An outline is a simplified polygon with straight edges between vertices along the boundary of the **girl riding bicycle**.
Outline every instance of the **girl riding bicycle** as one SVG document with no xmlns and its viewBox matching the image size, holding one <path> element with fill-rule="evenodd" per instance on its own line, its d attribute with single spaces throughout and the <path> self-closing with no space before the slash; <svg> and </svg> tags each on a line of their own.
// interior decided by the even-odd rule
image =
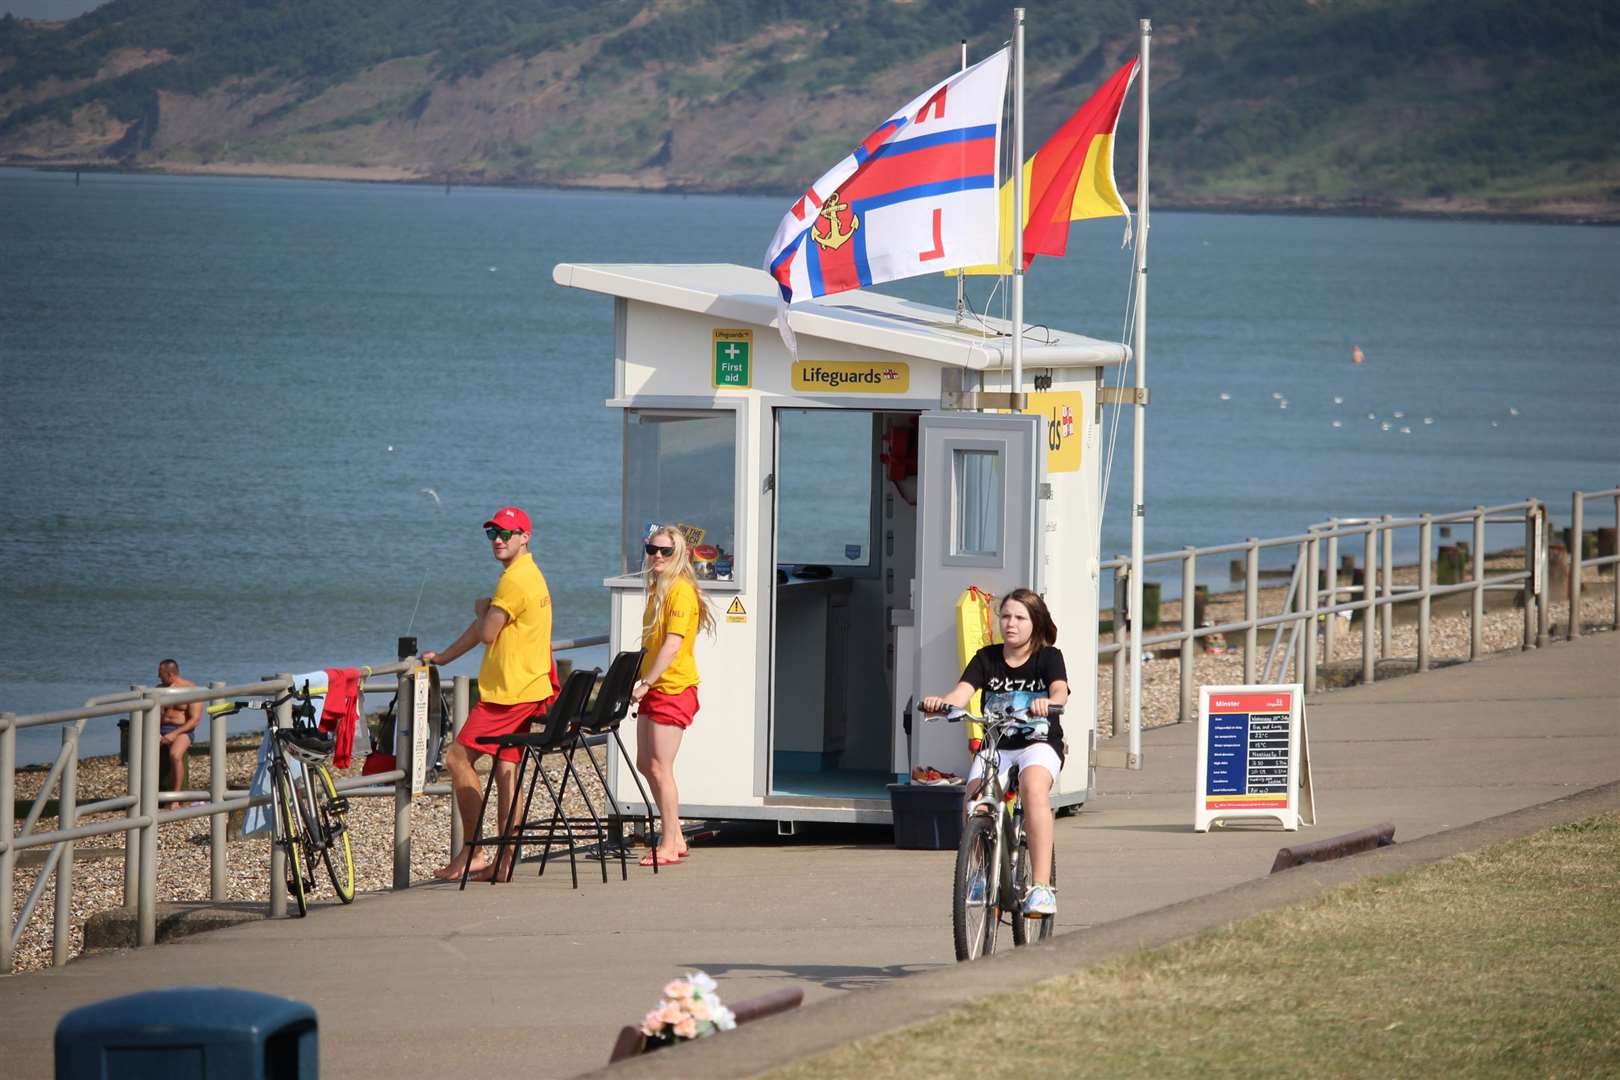
<svg viewBox="0 0 1620 1080">
<path fill-rule="evenodd" d="M 1069 692 L 1063 654 L 1055 646 L 1058 632 L 1041 597 L 1025 587 L 1010 591 L 999 606 L 1002 643 L 985 646 L 970 659 L 956 687 L 946 695 L 923 698 L 922 709 L 933 714 L 952 706 L 965 708 L 976 691 L 984 691 L 984 706 L 1022 709 L 1043 722 L 1025 734 L 1009 734 L 1000 744 L 1000 779 L 1004 785 L 1012 768 L 1017 766 L 1019 791 L 1030 850 L 1031 885 L 1021 905 L 1025 917 L 1049 917 L 1056 913 L 1055 891 L 1051 884 L 1054 821 L 1050 793 L 1063 764 L 1065 751 L 1061 719 L 1049 716 L 1048 705 L 1065 705 Z M 983 760 L 976 756 L 968 777 L 968 799 L 975 796 L 982 779 Z"/>
</svg>

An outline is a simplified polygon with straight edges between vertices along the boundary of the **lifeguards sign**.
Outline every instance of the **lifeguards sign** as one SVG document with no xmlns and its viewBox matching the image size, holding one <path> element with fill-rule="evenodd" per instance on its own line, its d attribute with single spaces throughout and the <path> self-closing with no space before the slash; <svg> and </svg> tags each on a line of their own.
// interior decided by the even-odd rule
<svg viewBox="0 0 1620 1080">
<path fill-rule="evenodd" d="M 1302 687 L 1297 684 L 1201 687 L 1197 752 L 1195 831 L 1206 832 L 1217 819 L 1274 818 L 1290 831 L 1315 822 Z"/>
</svg>

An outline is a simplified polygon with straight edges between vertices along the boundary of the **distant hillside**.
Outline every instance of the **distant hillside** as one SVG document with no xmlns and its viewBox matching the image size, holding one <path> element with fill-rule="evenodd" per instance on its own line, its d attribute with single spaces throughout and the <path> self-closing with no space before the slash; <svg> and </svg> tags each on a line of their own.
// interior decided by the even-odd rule
<svg viewBox="0 0 1620 1080">
<path fill-rule="evenodd" d="M 116 0 L 75 20 L 52 24 L 0 18 L 0 162 L 684 190 L 798 192 L 902 101 L 955 67 L 960 37 L 981 57 L 1008 37 L 1010 5 L 971 0 L 462 0 Z M 1516 214 L 1620 221 L 1620 4 L 1580 0 L 1554 5 L 1521 0 L 1165 0 L 1153 5 L 1153 176 L 1156 205 Z M 1029 146 L 1033 149 L 1135 45 L 1136 5 L 1114 0 L 1028 6 Z M 1132 182 L 1135 101 L 1121 129 L 1120 183 Z"/>
</svg>

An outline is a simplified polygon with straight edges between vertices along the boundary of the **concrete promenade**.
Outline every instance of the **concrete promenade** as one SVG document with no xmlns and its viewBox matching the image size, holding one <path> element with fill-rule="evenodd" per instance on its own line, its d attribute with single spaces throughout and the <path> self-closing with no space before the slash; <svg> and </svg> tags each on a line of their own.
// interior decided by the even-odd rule
<svg viewBox="0 0 1620 1080">
<path fill-rule="evenodd" d="M 687 969 L 706 969 L 732 1002 L 785 985 L 804 986 L 807 1003 L 953 965 L 948 915 L 952 853 L 896 851 L 885 830 L 823 829 L 784 842 L 757 833 L 696 847 L 692 859 L 658 875 L 633 867 L 630 882 L 589 877 L 571 891 L 565 863 L 537 880 L 530 865 L 509 886 L 429 886 L 362 898 L 348 908 L 318 905 L 308 918 L 259 922 L 149 949 L 91 957 L 57 970 L 0 979 L 0 1043 L 9 1076 L 51 1076 L 51 1032 L 65 1010 L 111 996 L 163 986 L 232 985 L 309 1001 L 319 1011 L 323 1070 L 330 1076 L 409 1078 L 472 1075 L 571 1076 L 603 1064 L 616 1029 L 653 1005 L 665 980 Z M 1136 915 L 1266 877 L 1277 848 L 1389 820 L 1403 843 L 1620 779 L 1620 634 L 1605 633 L 1535 651 L 1318 696 L 1308 703 L 1318 825 L 1295 833 L 1255 827 L 1192 833 L 1194 724 L 1145 732 L 1142 772 L 1099 771 L 1098 792 L 1079 816 L 1058 823 L 1060 933 Z"/>
</svg>

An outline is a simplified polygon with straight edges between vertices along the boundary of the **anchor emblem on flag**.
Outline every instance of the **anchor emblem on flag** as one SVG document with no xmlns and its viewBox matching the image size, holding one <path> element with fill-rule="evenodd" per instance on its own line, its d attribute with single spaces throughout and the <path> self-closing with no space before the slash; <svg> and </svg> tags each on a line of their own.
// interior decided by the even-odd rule
<svg viewBox="0 0 1620 1080">
<path fill-rule="evenodd" d="M 849 241 L 860 226 L 859 218 L 846 203 L 840 202 L 839 193 L 835 191 L 829 197 L 819 211 L 817 216 L 826 222 L 826 229 L 822 230 L 820 221 L 811 231 L 811 237 L 822 249 L 837 250 Z"/>
</svg>

